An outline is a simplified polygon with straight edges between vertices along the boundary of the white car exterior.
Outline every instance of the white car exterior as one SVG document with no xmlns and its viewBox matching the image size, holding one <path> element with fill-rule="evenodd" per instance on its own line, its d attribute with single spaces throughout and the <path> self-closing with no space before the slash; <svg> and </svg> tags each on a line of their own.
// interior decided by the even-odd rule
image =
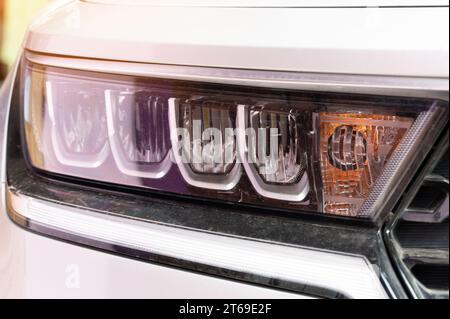
<svg viewBox="0 0 450 319">
<path fill-rule="evenodd" d="M 295 80 L 287 78 L 261 79 L 259 71 L 292 72 L 303 74 L 304 86 L 313 90 L 330 90 L 346 92 L 360 86 L 361 92 L 371 87 L 395 94 L 413 89 L 428 92 L 439 91 L 448 94 L 449 62 L 449 13 L 447 0 L 421 1 L 412 0 L 382 1 L 311 1 L 307 0 L 259 1 L 165 1 L 121 0 L 66 1 L 53 2 L 31 25 L 22 47 L 39 61 L 51 57 L 53 65 L 67 66 L 68 57 L 72 68 L 136 75 L 155 74 L 161 77 L 230 82 L 230 77 L 221 70 L 230 69 L 244 70 L 239 83 L 250 85 L 272 87 Z M 5 196 L 6 175 L 5 170 L 6 124 L 12 87 L 16 73 L 14 68 L 2 86 L 0 99 L 0 298 L 238 298 L 296 298 L 309 297 L 301 295 L 130 259 L 52 239 L 24 230 L 13 223 L 6 213 Z M 172 66 L 182 67 L 185 72 L 174 74 Z M 384 290 L 377 297 L 386 297 L 390 293 Z"/>
</svg>

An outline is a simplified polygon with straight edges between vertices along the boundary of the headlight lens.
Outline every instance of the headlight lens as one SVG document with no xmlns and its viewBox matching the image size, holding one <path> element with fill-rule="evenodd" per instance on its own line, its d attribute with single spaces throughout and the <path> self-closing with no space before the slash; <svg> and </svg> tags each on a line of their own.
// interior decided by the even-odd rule
<svg viewBox="0 0 450 319">
<path fill-rule="evenodd" d="M 417 124 L 419 118 L 441 115 L 447 110 L 432 101 L 375 97 L 252 89 L 252 88 L 109 75 L 25 64 L 23 70 L 22 81 L 24 88 L 23 109 L 23 128 L 29 162 L 36 168 L 58 174 L 92 180 L 198 197 L 299 211 L 306 211 L 346 216 L 367 217 L 373 213 L 366 205 L 375 187 L 382 197 L 396 182 L 382 177 L 391 161 L 401 162 L 410 159 L 416 145 L 412 139 L 430 128 L 430 121 Z"/>
<path fill-rule="evenodd" d="M 414 121 L 413 117 L 373 114 L 321 113 L 320 118 L 321 139 L 320 143 L 321 159 L 321 170 L 323 186 L 324 204 L 324 212 L 345 215 L 350 215 L 358 211 L 382 173 L 383 169 L 397 147 L 402 140 Z"/>
</svg>

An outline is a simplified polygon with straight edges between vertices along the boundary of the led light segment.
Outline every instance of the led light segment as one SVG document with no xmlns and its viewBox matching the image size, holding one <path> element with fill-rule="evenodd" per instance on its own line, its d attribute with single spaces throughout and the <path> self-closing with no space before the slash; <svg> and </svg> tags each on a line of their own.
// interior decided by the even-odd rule
<svg viewBox="0 0 450 319">
<path fill-rule="evenodd" d="M 81 84 L 77 79 L 63 78 L 54 74 L 43 75 L 34 73 L 28 80 L 32 86 L 37 81 L 41 81 L 43 91 L 41 104 L 45 107 L 42 111 L 48 113 L 48 119 L 44 118 L 33 110 L 29 114 L 34 116 L 31 125 L 42 128 L 41 136 L 49 136 L 49 141 L 41 141 L 41 149 L 48 149 L 54 153 L 57 160 L 63 165 L 77 167 L 92 168 L 99 167 L 105 160 L 108 154 L 106 119 L 104 107 L 101 97 L 103 91 L 97 88 L 93 88 L 89 82 Z M 32 96 L 33 101 L 38 96 Z"/>
<path fill-rule="evenodd" d="M 169 117 L 174 157 L 185 180 L 192 186 L 221 190 L 231 190 L 239 181 L 241 174 L 240 164 L 236 160 L 237 151 L 235 133 L 235 123 L 236 119 L 235 104 L 205 99 L 184 99 L 170 98 L 169 103 Z"/>
<path fill-rule="evenodd" d="M 192 149 L 183 148 L 190 158 L 190 166 L 195 173 L 216 174 L 226 174 L 230 172 L 235 164 L 236 160 L 236 144 L 234 135 L 235 119 L 235 105 L 210 101 L 187 101 L 179 106 L 180 119 L 192 138 Z"/>
<path fill-rule="evenodd" d="M 124 173 L 131 176 L 138 176 L 150 178 L 161 178 L 167 173 L 171 166 L 170 153 L 170 136 L 168 124 L 168 98 L 160 94 L 137 88 L 125 88 L 127 89 L 105 90 L 104 96 L 106 103 L 106 108 L 109 138 L 112 152 L 118 168 Z"/>
<path fill-rule="evenodd" d="M 305 171 L 306 165 L 305 154 L 301 147 L 306 145 L 302 140 L 299 119 L 301 116 L 299 112 L 292 109 L 286 112 L 271 111 L 263 107 L 250 107 L 248 116 L 249 126 L 256 134 L 256 138 L 257 142 L 252 155 L 254 161 L 253 165 L 257 168 L 261 177 L 266 183 L 283 184 L 295 184 Z"/>
<path fill-rule="evenodd" d="M 309 191 L 309 182 L 306 170 L 306 161 L 304 149 L 305 141 L 300 129 L 302 117 L 298 111 L 289 108 L 284 112 L 275 106 L 273 110 L 268 106 L 254 106 L 238 105 L 238 132 L 240 156 L 245 168 L 247 175 L 258 193 L 266 197 L 288 201 L 294 201 L 298 202 L 304 200 Z"/>
<path fill-rule="evenodd" d="M 325 213 L 350 216 L 356 216 L 362 204 L 370 192 L 376 180 L 382 172 L 385 165 L 413 122 L 413 118 L 372 114 L 320 113 L 321 151 L 321 169 L 322 175 Z"/>
</svg>

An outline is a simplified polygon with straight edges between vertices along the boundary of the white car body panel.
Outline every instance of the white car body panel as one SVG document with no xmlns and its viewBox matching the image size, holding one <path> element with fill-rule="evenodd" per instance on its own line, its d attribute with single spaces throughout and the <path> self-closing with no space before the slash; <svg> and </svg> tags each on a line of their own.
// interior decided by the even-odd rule
<svg viewBox="0 0 450 319">
<path fill-rule="evenodd" d="M 449 10 L 441 7 L 395 8 L 301 8 L 193 7 L 126 5 L 106 5 L 97 3 L 75 2 L 66 5 L 36 20 L 32 25 L 25 44 L 26 49 L 42 53 L 91 58 L 151 63 L 249 69 L 330 73 L 365 74 L 427 77 L 448 77 L 449 32 L 448 28 Z"/>
<path fill-rule="evenodd" d="M 279 7 L 296 8 L 325 7 L 342 8 L 365 7 L 406 7 L 417 6 L 421 7 L 430 6 L 444 6 L 449 4 L 448 0 L 429 0 L 425 1 L 419 0 L 335 0 L 187 0 L 99 0 L 84 0 L 85 2 L 120 5 L 137 5 L 160 6 L 209 7 L 247 7 L 272 8 Z"/>
</svg>

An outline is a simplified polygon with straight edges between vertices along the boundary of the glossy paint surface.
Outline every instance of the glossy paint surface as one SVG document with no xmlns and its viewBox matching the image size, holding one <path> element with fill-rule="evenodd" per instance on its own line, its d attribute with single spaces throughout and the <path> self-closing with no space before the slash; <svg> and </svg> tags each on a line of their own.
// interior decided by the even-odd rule
<svg viewBox="0 0 450 319">
<path fill-rule="evenodd" d="M 26 48 L 37 52 L 68 56 L 126 61 L 169 64 L 249 69 L 358 74 L 440 77 L 448 77 L 449 32 L 448 27 L 449 11 L 446 7 L 384 8 L 279 8 L 168 6 L 150 6 L 139 3 L 128 5 L 118 0 L 115 5 L 74 1 L 42 16 L 31 25 L 25 44 Z"/>
</svg>

